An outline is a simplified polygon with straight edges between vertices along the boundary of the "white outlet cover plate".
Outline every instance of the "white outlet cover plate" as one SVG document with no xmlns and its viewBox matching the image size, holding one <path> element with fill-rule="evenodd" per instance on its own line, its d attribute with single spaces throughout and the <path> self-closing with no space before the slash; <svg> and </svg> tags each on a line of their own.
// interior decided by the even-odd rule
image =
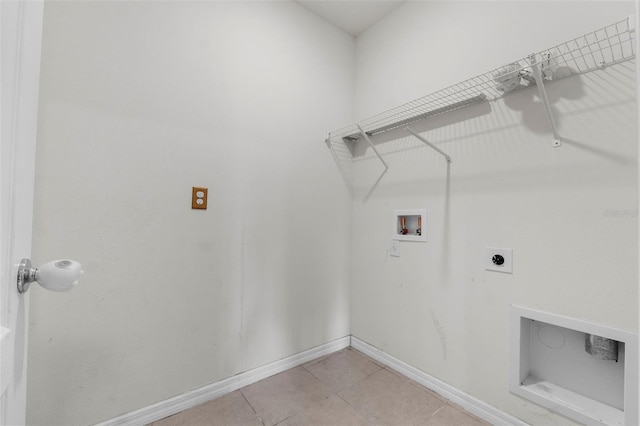
<svg viewBox="0 0 640 426">
<path fill-rule="evenodd" d="M 399 240 L 393 239 L 392 238 L 390 246 L 390 250 L 389 255 L 395 257 L 400 257 L 399 246 Z"/>
<path fill-rule="evenodd" d="M 503 248 L 487 247 L 485 253 L 485 258 L 484 262 L 486 270 L 507 273 L 513 273 L 513 249 L 509 248 Z M 492 260 L 494 255 L 500 255 L 504 258 L 504 262 L 502 265 L 498 265 L 494 264 Z"/>
</svg>

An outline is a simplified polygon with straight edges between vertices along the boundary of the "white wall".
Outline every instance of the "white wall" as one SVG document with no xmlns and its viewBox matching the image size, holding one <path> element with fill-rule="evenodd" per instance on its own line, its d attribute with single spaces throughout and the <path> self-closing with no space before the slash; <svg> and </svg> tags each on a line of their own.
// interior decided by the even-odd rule
<svg viewBox="0 0 640 426">
<path fill-rule="evenodd" d="M 550 84 L 548 90 L 565 144 L 560 148 L 552 148 L 550 131 L 535 89 L 525 90 L 495 102 L 456 111 L 432 119 L 425 136 L 454 158 L 448 180 L 444 158 L 410 137 L 377 145 L 391 169 L 368 198 L 364 199 L 381 168 L 370 152 L 353 164 L 358 188 L 354 202 L 353 270 L 351 330 L 354 336 L 478 398 L 532 424 L 559 425 L 572 422 L 508 392 L 510 303 L 633 331 L 638 330 L 637 146 L 635 62 L 629 62 Z M 356 88 L 356 118 L 363 118 L 446 87 L 633 14 L 634 2 L 408 2 L 357 39 Z M 388 257 L 393 209 L 427 208 L 427 243 L 400 242 L 400 258 Z M 514 248 L 513 275 L 485 271 L 482 258 L 486 246 Z"/>
<path fill-rule="evenodd" d="M 47 2 L 45 12 L 33 259 L 36 264 L 65 256 L 82 262 L 85 272 L 80 285 L 70 293 L 58 294 L 32 289 L 29 365 L 28 424 L 94 424 L 349 334 L 350 198 L 323 140 L 333 125 L 353 119 L 354 39 L 291 2 L 131 2 Z M 209 208 L 205 212 L 190 209 L 191 186 L 209 187 Z"/>
<path fill-rule="evenodd" d="M 46 4 L 33 256 L 36 263 L 66 256 L 81 260 L 87 273 L 72 293 L 58 294 L 32 289 L 28 424 L 88 424 L 107 419 L 351 333 L 370 344 L 532 424 L 565 424 L 569 421 L 508 393 L 508 306 L 512 303 L 637 331 L 637 202 L 635 64 L 628 63 L 549 85 L 565 146 L 552 150 L 543 111 L 530 90 L 490 104 L 491 112 L 472 107 L 437 118 L 427 136 L 454 157 L 448 184 L 442 158 L 408 138 L 380 146 L 392 169 L 365 203 L 358 192 L 352 204 L 322 139 L 328 131 L 357 117 L 372 115 L 632 14 L 633 2 L 409 2 L 354 40 L 290 2 L 55 2 Z M 401 258 L 387 257 L 393 208 L 428 208 L 427 243 L 401 243 Z M 484 272 L 480 256 L 487 245 L 514 247 L 514 275 Z M 190 210 L 190 187 L 209 187 L 209 211 Z M 367 159 L 355 165 L 360 182 L 368 183 Z M 631 213 L 615 217 L 604 214 L 612 209 Z"/>
</svg>

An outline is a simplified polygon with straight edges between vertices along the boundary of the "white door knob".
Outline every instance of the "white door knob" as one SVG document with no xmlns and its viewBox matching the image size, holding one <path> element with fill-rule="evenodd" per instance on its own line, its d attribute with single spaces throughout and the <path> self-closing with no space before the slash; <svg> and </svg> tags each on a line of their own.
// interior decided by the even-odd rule
<svg viewBox="0 0 640 426">
<path fill-rule="evenodd" d="M 81 265 L 78 261 L 66 259 L 55 260 L 47 263 L 37 268 L 32 268 L 30 259 L 24 258 L 20 263 L 17 275 L 17 282 L 18 292 L 22 294 L 28 290 L 31 283 L 35 281 L 45 288 L 52 291 L 62 292 L 71 290 L 78 282 L 79 277 L 83 273 Z"/>
</svg>

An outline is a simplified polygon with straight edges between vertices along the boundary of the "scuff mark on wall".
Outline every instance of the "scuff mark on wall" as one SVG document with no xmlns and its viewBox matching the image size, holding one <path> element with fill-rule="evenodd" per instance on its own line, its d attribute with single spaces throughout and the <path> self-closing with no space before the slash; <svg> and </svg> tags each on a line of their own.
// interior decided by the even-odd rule
<svg viewBox="0 0 640 426">
<path fill-rule="evenodd" d="M 434 326 L 438 334 L 440 341 L 443 353 L 443 359 L 447 359 L 447 336 L 443 326 L 438 320 L 432 308 L 429 309 L 431 315 Z"/>
</svg>

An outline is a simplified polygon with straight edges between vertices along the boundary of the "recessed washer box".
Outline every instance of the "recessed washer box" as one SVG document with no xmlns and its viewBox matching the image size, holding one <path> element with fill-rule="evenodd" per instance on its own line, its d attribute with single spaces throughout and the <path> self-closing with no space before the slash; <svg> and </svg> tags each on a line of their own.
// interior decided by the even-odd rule
<svg viewBox="0 0 640 426">
<path fill-rule="evenodd" d="M 426 209 L 399 209 L 393 210 L 392 233 L 392 239 L 404 241 L 426 241 Z"/>
<path fill-rule="evenodd" d="M 510 391 L 515 394 L 586 425 L 602 425 L 615 426 L 638 425 L 638 334 L 632 332 L 562 316 L 512 305 L 510 310 L 511 322 L 511 346 Z M 587 341 L 594 336 L 616 342 L 617 361 L 587 350 Z"/>
</svg>

